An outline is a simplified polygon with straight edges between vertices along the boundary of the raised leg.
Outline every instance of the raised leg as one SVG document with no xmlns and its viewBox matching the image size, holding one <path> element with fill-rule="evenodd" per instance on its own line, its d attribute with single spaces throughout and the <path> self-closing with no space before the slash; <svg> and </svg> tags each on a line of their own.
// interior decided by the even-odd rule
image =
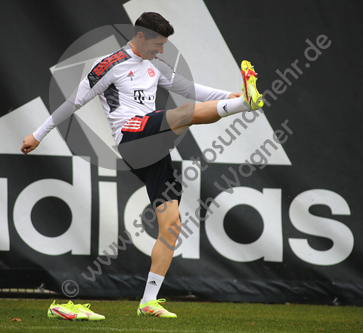
<svg viewBox="0 0 363 333">
<path fill-rule="evenodd" d="M 215 101 L 209 101 L 197 104 L 184 104 L 181 106 L 167 111 L 165 116 L 170 127 L 176 134 L 180 135 L 192 125 L 199 124 L 208 124 L 216 122 L 222 118 L 236 113 L 251 110 L 251 106 L 245 101 L 242 95 L 238 97 L 225 100 Z"/>
<path fill-rule="evenodd" d="M 221 118 L 217 110 L 217 105 L 218 101 L 217 100 L 213 101 L 209 101 L 197 104 L 187 103 L 189 104 L 184 104 L 177 108 L 168 110 L 166 114 L 167 121 L 172 130 L 177 134 L 180 135 L 192 125 L 195 124 L 204 124 L 213 123 L 217 121 Z"/>
</svg>

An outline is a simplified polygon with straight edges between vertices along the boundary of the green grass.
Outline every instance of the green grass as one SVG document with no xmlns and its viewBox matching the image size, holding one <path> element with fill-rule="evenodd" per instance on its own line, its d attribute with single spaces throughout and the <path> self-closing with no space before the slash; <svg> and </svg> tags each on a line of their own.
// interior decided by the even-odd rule
<svg viewBox="0 0 363 333">
<path fill-rule="evenodd" d="M 336 332 L 340 333 L 351 332 L 363 332 L 363 308 L 346 306 L 342 307 L 306 305 L 274 305 L 234 303 L 184 302 L 170 301 L 166 303 L 166 308 L 178 314 L 178 319 L 170 319 L 147 317 L 136 317 L 137 301 L 81 301 L 75 299 L 75 303 L 91 303 L 93 310 L 106 316 L 106 320 L 99 322 L 75 322 L 59 320 L 52 320 L 47 318 L 47 310 L 52 301 L 48 300 L 6 299 L 0 299 L 0 332 L 7 332 L 11 333 L 20 332 L 49 332 L 53 333 L 62 332 L 141 332 L 183 332 L 187 333 L 206 332 L 216 332 L 220 333 L 235 332 L 272 332 L 286 333 L 305 332 Z M 12 318 L 20 318 L 22 322 L 13 322 Z M 66 303 L 65 300 L 58 303 Z"/>
</svg>

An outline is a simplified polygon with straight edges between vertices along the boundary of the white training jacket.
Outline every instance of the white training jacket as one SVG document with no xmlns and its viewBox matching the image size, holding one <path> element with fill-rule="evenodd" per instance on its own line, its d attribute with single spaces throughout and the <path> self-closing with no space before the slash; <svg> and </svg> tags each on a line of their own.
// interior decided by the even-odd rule
<svg viewBox="0 0 363 333">
<path fill-rule="evenodd" d="M 67 101 L 60 106 L 33 134 L 36 140 L 40 141 L 55 127 L 72 115 L 72 113 L 90 101 L 98 94 L 106 116 L 112 130 L 113 137 L 117 145 L 121 142 L 122 138 L 121 130 L 128 120 L 137 115 L 143 116 L 155 110 L 155 104 L 157 85 L 180 95 L 186 98 L 197 101 L 202 101 L 228 99 L 230 92 L 211 88 L 194 83 L 175 73 L 172 67 L 157 57 L 150 61 L 134 54 L 128 44 L 116 52 L 96 61 L 88 75 L 82 80 L 78 88 Z"/>
</svg>

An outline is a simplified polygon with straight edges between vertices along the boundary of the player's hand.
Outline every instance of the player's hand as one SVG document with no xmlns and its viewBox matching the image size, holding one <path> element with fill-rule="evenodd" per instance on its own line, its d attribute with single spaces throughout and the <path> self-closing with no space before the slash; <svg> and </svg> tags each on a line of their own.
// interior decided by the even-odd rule
<svg viewBox="0 0 363 333">
<path fill-rule="evenodd" d="M 242 96 L 243 93 L 242 92 L 239 92 L 235 93 L 231 93 L 228 98 L 230 99 L 233 98 L 237 98 L 241 96 Z"/>
<path fill-rule="evenodd" d="M 27 154 L 35 149 L 36 149 L 39 144 L 39 140 L 38 142 L 34 137 L 33 134 L 31 134 L 24 138 L 23 142 L 23 146 L 21 147 L 21 151 L 25 154 Z"/>
</svg>

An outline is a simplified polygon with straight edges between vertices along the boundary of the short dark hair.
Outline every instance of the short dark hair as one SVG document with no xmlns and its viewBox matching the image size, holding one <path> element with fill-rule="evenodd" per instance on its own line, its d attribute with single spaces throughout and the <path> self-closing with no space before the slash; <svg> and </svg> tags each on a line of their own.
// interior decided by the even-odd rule
<svg viewBox="0 0 363 333">
<path fill-rule="evenodd" d="M 145 39 L 149 39 L 156 38 L 159 36 L 168 37 L 174 33 L 174 28 L 170 24 L 164 17 L 157 13 L 153 12 L 144 12 L 135 22 L 134 36 L 136 36 L 138 32 L 143 32 Z"/>
</svg>

